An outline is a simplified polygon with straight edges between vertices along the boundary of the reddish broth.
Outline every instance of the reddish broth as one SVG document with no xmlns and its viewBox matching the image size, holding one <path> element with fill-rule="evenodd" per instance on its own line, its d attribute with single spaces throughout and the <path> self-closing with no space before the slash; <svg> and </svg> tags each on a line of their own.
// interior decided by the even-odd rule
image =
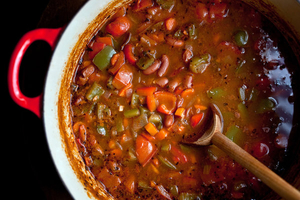
<svg viewBox="0 0 300 200">
<path fill-rule="evenodd" d="M 214 103 L 219 107 L 224 119 L 224 134 L 267 166 L 278 173 L 283 171 L 294 112 L 292 80 L 293 56 L 282 36 L 263 16 L 244 3 L 235 1 L 215 0 L 198 2 L 194 1 L 166 0 L 138 0 L 117 12 L 88 45 L 80 63 L 72 85 L 72 114 L 73 130 L 80 153 L 87 167 L 98 181 L 102 183 L 110 194 L 118 199 L 239 199 L 259 199 L 268 192 L 262 182 L 214 146 L 194 147 L 181 144 L 182 139 L 199 132 L 206 120 L 209 104 Z"/>
</svg>

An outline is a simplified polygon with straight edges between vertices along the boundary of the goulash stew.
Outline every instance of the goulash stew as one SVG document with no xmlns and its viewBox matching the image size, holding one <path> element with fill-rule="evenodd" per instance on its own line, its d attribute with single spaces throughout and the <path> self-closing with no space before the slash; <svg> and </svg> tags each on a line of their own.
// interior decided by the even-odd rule
<svg viewBox="0 0 300 200">
<path fill-rule="evenodd" d="M 78 148 L 86 167 L 115 199 L 178 199 L 182 200 L 197 199 L 259 199 L 269 191 L 261 181 L 213 145 L 204 147 L 189 146 L 182 143 L 185 137 L 199 133 L 207 121 L 210 103 L 213 103 L 219 107 L 224 119 L 223 134 L 277 173 L 281 173 L 285 171 L 284 163 L 286 156 L 294 111 L 292 79 L 294 65 L 292 53 L 282 35 L 261 14 L 242 2 L 225 0 L 184 1 L 178 0 L 139 0 L 118 10 L 90 41 L 79 63 L 71 88 L 72 125 Z"/>
</svg>

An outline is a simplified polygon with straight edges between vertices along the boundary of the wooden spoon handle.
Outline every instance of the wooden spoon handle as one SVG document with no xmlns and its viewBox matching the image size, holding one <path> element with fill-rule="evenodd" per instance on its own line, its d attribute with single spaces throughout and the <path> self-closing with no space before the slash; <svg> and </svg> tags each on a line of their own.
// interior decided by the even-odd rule
<svg viewBox="0 0 300 200">
<path fill-rule="evenodd" d="M 300 192 L 295 188 L 280 177 L 267 167 L 260 162 L 255 158 L 237 145 L 220 132 L 216 132 L 212 138 L 212 143 L 224 151 L 228 155 L 240 164 L 251 172 L 263 182 L 267 185 L 282 197 L 285 199 L 298 200 L 300 199 Z"/>
</svg>

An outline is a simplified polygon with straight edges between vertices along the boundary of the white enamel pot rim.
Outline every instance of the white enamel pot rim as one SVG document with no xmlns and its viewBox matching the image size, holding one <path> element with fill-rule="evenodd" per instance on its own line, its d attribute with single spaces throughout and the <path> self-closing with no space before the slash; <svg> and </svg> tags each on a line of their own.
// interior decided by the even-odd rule
<svg viewBox="0 0 300 200">
<path fill-rule="evenodd" d="M 73 197 L 76 199 L 94 199 L 95 197 L 88 192 L 87 186 L 88 182 L 82 180 L 82 178 L 74 171 L 74 167 L 71 163 L 79 157 L 71 158 L 66 149 L 65 138 L 61 137 L 67 132 L 62 133 L 61 126 L 67 126 L 66 131 L 70 131 L 70 123 L 68 103 L 62 105 L 60 101 L 69 101 L 69 99 L 62 100 L 60 96 L 69 95 L 70 94 L 62 94 L 68 90 L 62 92 L 62 88 L 67 86 L 72 77 L 67 80 L 64 74 L 73 72 L 69 68 L 77 64 L 75 61 L 70 62 L 70 58 L 75 55 L 74 48 L 78 46 L 78 42 L 86 32 L 87 29 L 90 28 L 91 24 L 95 24 L 94 20 L 98 17 L 99 13 L 105 10 L 112 1 L 108 0 L 91 0 L 86 3 L 69 24 L 62 35 L 57 45 L 52 58 L 46 80 L 44 93 L 43 112 L 43 116 L 46 135 L 52 157 L 59 173 L 64 183 Z M 295 0 L 270 0 L 265 4 L 273 7 L 277 11 L 279 16 L 286 21 L 293 32 L 293 36 L 297 38 L 298 45 L 300 43 L 300 3 Z M 61 117 L 65 118 L 62 124 L 60 115 Z M 245 0 L 251 4 L 254 1 Z M 84 167 L 80 166 L 80 167 L 84 172 Z M 89 34 L 95 33 L 94 30 Z M 75 59 L 79 59 L 78 55 Z M 61 115 L 60 112 L 65 113 Z M 72 136 L 70 134 L 67 138 Z M 61 104 L 60 108 L 57 107 Z M 120 1 L 118 5 L 121 5 Z M 75 162 L 80 162 L 79 160 Z"/>
</svg>

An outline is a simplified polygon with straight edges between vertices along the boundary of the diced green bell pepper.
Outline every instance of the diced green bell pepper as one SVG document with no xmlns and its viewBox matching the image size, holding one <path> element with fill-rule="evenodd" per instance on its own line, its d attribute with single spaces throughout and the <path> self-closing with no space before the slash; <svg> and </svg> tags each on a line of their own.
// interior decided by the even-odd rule
<svg viewBox="0 0 300 200">
<path fill-rule="evenodd" d="M 256 89 L 254 87 L 251 91 L 250 95 L 249 96 L 249 100 L 252 101 L 256 101 L 258 97 L 259 93 L 260 92 Z"/>
<path fill-rule="evenodd" d="M 171 150 L 171 144 L 169 143 L 165 143 L 167 144 L 163 144 L 161 147 L 161 151 L 166 151 L 167 152 Z"/>
<path fill-rule="evenodd" d="M 165 22 L 161 21 L 155 24 L 151 27 L 151 31 L 155 32 L 161 29 L 164 24 L 164 23 Z"/>
<path fill-rule="evenodd" d="M 168 167 L 175 170 L 178 168 L 173 164 L 166 158 L 163 157 L 159 155 L 157 156 L 160 161 Z"/>
<path fill-rule="evenodd" d="M 231 126 L 228 130 L 225 135 L 226 135 L 226 138 L 227 136 L 230 140 L 234 141 L 234 140 L 237 135 L 238 134 L 240 133 L 240 129 L 236 126 L 232 125 L 234 126 Z"/>
<path fill-rule="evenodd" d="M 245 104 L 241 103 L 239 103 L 238 106 L 238 110 L 240 114 L 242 119 L 244 120 L 248 120 L 248 116 L 249 116 L 247 108 Z"/>
<path fill-rule="evenodd" d="M 219 87 L 215 88 L 212 89 L 207 91 L 207 93 L 208 97 L 214 100 L 215 100 L 219 99 L 225 95 L 225 93 L 223 89 Z"/>
<path fill-rule="evenodd" d="M 129 155 L 129 159 L 130 161 L 134 161 L 137 160 L 135 153 L 135 150 L 133 148 L 129 148 L 128 155 Z"/>
<path fill-rule="evenodd" d="M 93 62 L 100 70 L 104 70 L 105 69 L 109 66 L 110 62 L 111 59 L 114 54 L 116 54 L 116 52 L 112 46 L 106 46 L 94 57 Z"/>
<path fill-rule="evenodd" d="M 201 196 L 202 195 L 198 195 L 193 193 L 182 192 L 182 194 L 181 192 L 178 198 L 178 200 L 191 200 L 198 199 L 202 199 Z"/>
<path fill-rule="evenodd" d="M 95 107 L 96 103 L 96 100 L 95 102 L 87 103 L 84 104 L 82 108 L 83 113 L 82 114 L 86 113 L 87 114 L 91 114 L 93 111 Z"/>
<path fill-rule="evenodd" d="M 263 99 L 259 102 L 259 103 L 258 107 L 256 111 L 257 113 L 261 114 L 265 112 L 273 110 L 276 106 L 276 100 L 270 97 L 271 98 Z"/>
<path fill-rule="evenodd" d="M 232 127 L 231 125 L 225 135 L 231 140 L 238 145 L 241 146 L 245 140 L 245 136 L 246 137 L 244 132 L 238 127 L 234 125 L 232 125 Z"/>
<path fill-rule="evenodd" d="M 141 105 L 140 110 L 141 114 L 146 114 L 147 116 L 150 112 L 148 109 L 142 106 Z"/>
<path fill-rule="evenodd" d="M 174 34 L 174 36 L 178 38 L 182 36 L 183 34 L 181 29 L 178 29 Z"/>
<path fill-rule="evenodd" d="M 196 26 L 193 24 L 189 26 L 188 29 L 189 37 L 193 40 L 197 38 L 196 30 Z"/>
<path fill-rule="evenodd" d="M 153 114 L 151 114 L 149 118 L 149 122 L 151 122 L 157 125 L 158 124 L 162 123 L 162 119 L 160 115 L 155 113 Z"/>
<path fill-rule="evenodd" d="M 90 88 L 88 90 L 86 94 L 86 98 L 90 101 L 92 101 L 96 95 L 97 96 L 99 97 L 104 94 L 105 91 L 98 83 L 94 82 Z"/>
<path fill-rule="evenodd" d="M 120 117 L 118 117 L 116 121 L 116 126 L 117 132 L 123 132 L 125 129 L 123 123 L 123 119 Z"/>
<path fill-rule="evenodd" d="M 112 83 L 112 82 L 114 78 L 112 75 L 107 81 L 107 87 L 110 89 L 114 90 L 115 88 Z"/>
<path fill-rule="evenodd" d="M 179 147 L 180 145 L 181 150 L 185 152 L 186 153 L 191 153 L 194 147 L 189 145 L 180 144 Z"/>
<path fill-rule="evenodd" d="M 173 185 L 170 187 L 170 191 L 173 196 L 178 196 L 179 192 L 178 187 L 177 185 Z"/>
<path fill-rule="evenodd" d="M 144 189 L 153 189 L 147 182 L 143 180 L 139 180 L 138 183 L 138 187 Z"/>
<path fill-rule="evenodd" d="M 210 54 L 205 54 L 198 57 L 194 57 L 192 58 L 190 63 L 189 68 L 192 72 L 197 74 L 202 73 L 203 73 L 210 64 L 211 57 Z"/>
<path fill-rule="evenodd" d="M 135 93 L 133 93 L 132 96 L 130 106 L 131 104 L 131 108 L 136 108 L 138 106 L 139 102 L 139 95 Z"/>
<path fill-rule="evenodd" d="M 134 108 L 129 110 L 128 110 L 124 112 L 125 119 L 126 118 L 132 118 L 140 115 L 140 110 L 138 108 Z"/>
<path fill-rule="evenodd" d="M 144 56 L 145 57 L 141 57 L 136 63 L 136 64 L 141 70 L 145 70 L 152 65 L 152 63 L 156 60 L 152 57 Z"/>
<path fill-rule="evenodd" d="M 97 107 L 97 113 L 98 119 L 102 119 L 104 115 L 104 110 L 106 107 L 106 105 L 102 104 L 98 104 Z"/>
<path fill-rule="evenodd" d="M 105 117 L 110 117 L 112 113 L 110 108 L 107 108 L 106 105 L 102 104 L 98 104 L 97 107 L 97 111 L 96 109 L 98 119 L 103 119 Z"/>
<path fill-rule="evenodd" d="M 214 145 L 210 145 L 207 149 L 207 153 L 208 155 L 210 160 L 212 161 L 216 161 L 220 158 L 225 157 L 226 155 L 223 151 Z"/>
<path fill-rule="evenodd" d="M 236 71 L 236 73 L 239 73 L 243 71 L 244 67 L 242 67 L 246 64 L 246 60 L 239 60 L 237 64 Z"/>
</svg>

